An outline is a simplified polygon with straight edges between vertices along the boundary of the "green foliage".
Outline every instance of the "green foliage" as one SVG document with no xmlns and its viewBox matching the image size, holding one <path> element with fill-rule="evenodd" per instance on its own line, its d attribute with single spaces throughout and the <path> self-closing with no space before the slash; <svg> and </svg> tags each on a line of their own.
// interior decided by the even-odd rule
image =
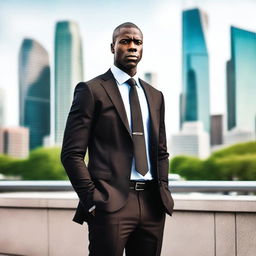
<svg viewBox="0 0 256 256">
<path fill-rule="evenodd" d="M 249 142 L 234 145 L 215 152 L 207 159 L 203 160 L 194 157 L 184 156 L 178 156 L 172 159 L 170 163 L 170 172 L 179 174 L 186 179 L 191 180 L 256 180 L 256 142 Z M 52 148 L 38 148 L 32 151 L 31 152 L 29 158 L 21 160 L 9 157 L 4 155 L 0 155 L 0 173 L 7 175 L 21 176 L 25 180 L 59 180 L 68 179 L 60 160 L 60 148 L 54 147 Z"/>
<path fill-rule="evenodd" d="M 9 166 L 12 160 L 11 158 L 5 155 L 0 155 L 0 173 L 4 174 L 8 174 L 9 168 Z"/>
<path fill-rule="evenodd" d="M 23 179 L 38 180 L 60 180 L 65 179 L 67 178 L 64 169 L 61 164 L 60 159 L 60 149 L 56 147 L 52 147 L 54 148 L 38 148 L 32 151 L 28 159 L 25 161 L 24 166 Z"/>
<path fill-rule="evenodd" d="M 216 161 L 219 167 L 221 173 L 223 177 L 227 180 L 256 180 L 256 154 L 245 154 L 241 155 L 233 155 L 221 158 Z"/>
<path fill-rule="evenodd" d="M 233 145 L 215 152 L 206 160 L 201 160 L 197 158 L 185 156 L 178 156 L 172 159 L 170 163 L 170 172 L 179 174 L 186 179 L 191 180 L 256 180 L 256 142 L 247 142 L 249 143 L 244 143 Z"/>
<path fill-rule="evenodd" d="M 21 176 L 22 170 L 21 172 L 23 161 L 23 160 L 12 158 L 8 156 L 4 155 L 0 155 L 0 173 L 4 174 L 5 175 L 17 176 Z"/>
<path fill-rule="evenodd" d="M 170 165 L 172 172 L 172 173 L 176 173 L 182 176 L 183 177 L 185 177 L 190 180 L 198 179 L 202 174 L 203 176 L 202 167 L 202 162 L 197 158 L 185 156 L 177 156 L 172 160 Z"/>
<path fill-rule="evenodd" d="M 18 175 L 22 177 L 22 179 L 29 180 L 60 180 L 67 179 L 67 177 L 63 167 L 60 161 L 60 148 L 55 147 L 51 148 L 38 148 L 32 151 L 31 151 L 30 155 L 28 159 L 20 160 L 15 159 L 5 156 L 0 156 L 0 173 L 7 175 Z"/>
<path fill-rule="evenodd" d="M 252 154 L 256 154 L 256 142 L 254 141 L 250 142 L 235 144 L 226 148 L 219 150 L 215 152 L 211 155 L 211 158 L 217 158 L 226 157 L 230 155 L 237 155 Z"/>
</svg>

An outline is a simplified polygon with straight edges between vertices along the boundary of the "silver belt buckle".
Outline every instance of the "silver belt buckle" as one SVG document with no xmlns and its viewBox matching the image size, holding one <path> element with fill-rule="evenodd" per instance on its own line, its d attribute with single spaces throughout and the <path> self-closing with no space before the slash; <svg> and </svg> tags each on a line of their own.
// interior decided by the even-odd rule
<svg viewBox="0 0 256 256">
<path fill-rule="evenodd" d="M 138 185 L 142 185 L 146 183 L 144 182 L 136 182 L 135 186 L 135 190 L 137 191 L 141 191 L 145 190 L 142 188 L 138 188 Z"/>
</svg>

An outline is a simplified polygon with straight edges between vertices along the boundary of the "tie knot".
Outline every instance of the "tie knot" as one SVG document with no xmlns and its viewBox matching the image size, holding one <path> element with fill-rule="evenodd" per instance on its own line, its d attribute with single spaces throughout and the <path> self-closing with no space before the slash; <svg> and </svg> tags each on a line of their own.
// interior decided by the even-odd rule
<svg viewBox="0 0 256 256">
<path fill-rule="evenodd" d="M 138 85 L 137 84 L 136 82 L 135 79 L 131 78 L 126 81 L 131 87 Z"/>
</svg>

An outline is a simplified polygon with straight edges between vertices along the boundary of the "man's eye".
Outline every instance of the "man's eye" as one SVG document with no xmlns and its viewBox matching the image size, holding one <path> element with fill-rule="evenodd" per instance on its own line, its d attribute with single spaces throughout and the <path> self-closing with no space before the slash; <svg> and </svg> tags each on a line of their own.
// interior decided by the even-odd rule
<svg viewBox="0 0 256 256">
<path fill-rule="evenodd" d="M 140 40 L 134 40 L 135 44 L 138 45 L 142 45 L 142 41 Z"/>
<path fill-rule="evenodd" d="M 129 40 L 124 39 L 120 41 L 122 42 L 120 43 L 125 44 L 129 44 Z"/>
<path fill-rule="evenodd" d="M 142 45 L 143 42 L 140 40 L 125 39 L 123 39 L 119 42 L 122 44 L 130 44 L 132 40 L 134 43 L 134 44 L 138 45 Z"/>
</svg>

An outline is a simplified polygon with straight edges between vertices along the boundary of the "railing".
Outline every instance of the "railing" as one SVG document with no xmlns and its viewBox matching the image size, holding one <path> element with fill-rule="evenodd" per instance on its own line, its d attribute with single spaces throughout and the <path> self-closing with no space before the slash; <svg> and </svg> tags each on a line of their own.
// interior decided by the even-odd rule
<svg viewBox="0 0 256 256">
<path fill-rule="evenodd" d="M 219 192 L 244 192 L 242 193 L 251 192 L 256 192 L 256 181 L 169 181 L 170 189 L 173 193 L 188 192 L 210 192 L 214 193 Z M 0 181 L 0 192 L 23 191 L 73 191 L 70 181 Z"/>
<path fill-rule="evenodd" d="M 171 192 L 256 192 L 256 181 L 170 181 L 169 183 L 170 187 Z"/>
</svg>

